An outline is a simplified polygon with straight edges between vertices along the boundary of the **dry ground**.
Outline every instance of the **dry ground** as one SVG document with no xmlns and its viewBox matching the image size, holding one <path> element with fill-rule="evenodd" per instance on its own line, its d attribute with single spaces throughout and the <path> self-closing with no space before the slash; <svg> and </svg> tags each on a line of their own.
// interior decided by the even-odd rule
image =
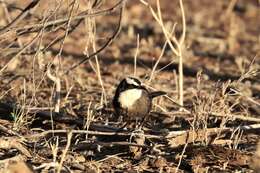
<svg viewBox="0 0 260 173">
<path fill-rule="evenodd" d="M 122 29 L 114 40 L 94 57 L 66 73 L 71 67 L 102 47 L 116 30 L 118 26 L 120 6 L 114 6 L 118 1 L 104 1 L 72 0 L 64 1 L 42 0 L 33 9 L 21 11 L 32 1 L 5 0 L 0 2 L 0 59 L 0 171 L 19 172 L 27 167 L 36 172 L 206 172 L 253 172 L 260 163 L 259 154 L 255 153 L 260 131 L 260 92 L 259 69 L 260 65 L 259 50 L 259 2 L 255 0 L 220 0 L 216 1 L 202 0 L 184 0 L 187 26 L 184 55 L 184 106 L 186 111 L 180 111 L 178 104 L 178 59 L 167 45 L 164 49 L 165 39 L 162 29 L 153 17 L 149 7 L 137 0 L 127 1 L 120 23 Z M 153 110 L 143 128 L 144 134 L 120 130 L 123 123 L 114 118 L 111 102 L 116 86 L 122 78 L 134 74 L 134 57 L 137 57 L 136 74 L 148 87 L 167 92 L 167 97 L 158 98 L 154 103 Z M 168 29 L 177 22 L 175 33 L 177 39 L 181 34 L 182 30 L 179 0 L 165 0 L 160 2 L 163 19 Z M 152 69 L 160 56 L 160 61 L 151 79 Z M 76 16 L 92 13 L 96 15 L 79 19 Z M 94 13 L 104 9 L 110 9 L 107 14 Z M 156 1 L 148 1 L 152 8 L 156 9 Z M 26 14 L 9 26 L 19 14 Z M 60 19 L 70 19 L 59 23 L 49 24 Z M 60 103 L 56 99 L 60 95 Z"/>
</svg>

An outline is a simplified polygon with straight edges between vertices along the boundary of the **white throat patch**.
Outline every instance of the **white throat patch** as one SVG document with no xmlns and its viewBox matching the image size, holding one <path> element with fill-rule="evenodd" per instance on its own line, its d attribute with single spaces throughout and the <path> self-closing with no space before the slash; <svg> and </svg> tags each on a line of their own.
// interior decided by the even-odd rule
<svg viewBox="0 0 260 173">
<path fill-rule="evenodd" d="M 123 108 L 128 108 L 132 106 L 135 102 L 137 100 L 140 98 L 142 94 L 142 90 L 140 89 L 130 89 L 125 91 L 124 90 L 121 94 L 120 92 L 119 98 L 119 102 Z"/>
</svg>

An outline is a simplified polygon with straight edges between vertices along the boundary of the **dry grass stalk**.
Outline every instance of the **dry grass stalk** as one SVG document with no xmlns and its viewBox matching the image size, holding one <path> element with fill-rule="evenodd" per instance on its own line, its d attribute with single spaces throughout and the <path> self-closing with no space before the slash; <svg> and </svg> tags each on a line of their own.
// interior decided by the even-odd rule
<svg viewBox="0 0 260 173">
<path fill-rule="evenodd" d="M 12 65 L 12 64 L 24 51 L 30 47 L 37 41 L 40 36 L 40 33 L 39 33 L 32 39 L 30 39 L 32 40 L 28 42 L 23 48 L 18 51 L 16 55 L 9 60 L 0 70 L 0 75 L 2 75 L 2 74 L 7 67 L 11 65 Z"/>
<path fill-rule="evenodd" d="M 207 138 L 210 139 L 207 144 L 219 139 L 222 134 L 230 133 L 234 133 L 234 131 L 238 130 L 243 131 L 256 130 L 260 129 L 260 124 L 251 124 L 253 125 L 248 125 L 231 128 L 227 127 L 217 128 L 213 128 L 201 129 L 196 131 L 192 130 L 184 131 L 186 130 L 180 131 L 173 131 L 169 132 L 165 138 L 167 139 L 170 146 L 174 148 L 185 144 L 188 143 L 203 141 Z M 237 141 L 241 138 L 241 137 L 242 136 L 238 135 Z"/>
<path fill-rule="evenodd" d="M 180 7 L 182 16 L 182 33 L 180 37 L 180 39 L 178 39 L 170 33 L 172 32 L 168 30 L 164 24 L 162 17 L 160 5 L 160 1 L 158 0 L 157 1 L 157 14 L 155 11 L 152 7 L 152 6 L 147 3 L 148 2 L 140 1 L 144 4 L 148 6 L 153 16 L 157 22 L 160 26 L 163 32 L 168 44 L 170 47 L 175 56 L 177 56 L 179 60 L 178 64 L 179 64 L 178 68 L 179 78 L 178 82 L 179 90 L 179 103 L 182 107 L 183 105 L 183 60 L 183 54 L 185 47 L 184 43 L 186 35 L 186 22 L 184 9 L 182 0 L 179 0 Z M 174 29 L 175 27 L 175 23 L 173 27 Z M 174 46 L 173 44 L 174 42 Z"/>
<path fill-rule="evenodd" d="M 12 19 L 6 4 L 5 1 L 6 0 L 3 0 L 1 4 L 4 10 L 5 15 L 9 24 L 10 23 L 12 22 Z M 23 43 L 22 43 L 20 38 L 18 38 L 17 41 L 20 48 L 24 47 L 23 46 Z"/>
<path fill-rule="evenodd" d="M 95 18 L 86 18 L 85 21 L 86 30 L 87 36 L 87 40 L 85 48 L 85 52 L 84 52 L 88 57 L 89 55 L 89 51 L 90 47 L 94 52 L 98 51 L 96 49 L 96 25 Z M 101 100 L 100 101 L 100 105 L 106 105 L 107 103 L 107 95 L 104 86 L 101 74 L 99 61 L 98 60 L 98 56 L 96 55 L 94 55 L 95 58 L 96 68 L 93 69 L 95 72 L 98 78 L 99 82 L 101 86 L 102 92 Z M 92 8 L 92 5 L 89 0 L 87 7 L 91 12 Z M 93 68 L 94 67 L 91 62 L 90 60 L 90 62 Z"/>
<path fill-rule="evenodd" d="M 70 131 L 74 134 L 85 134 L 97 136 L 121 136 L 125 137 L 133 135 L 132 134 L 131 132 L 118 132 L 118 130 L 116 130 L 108 132 L 101 131 L 95 130 L 96 131 L 86 130 L 72 130 Z M 50 134 L 67 133 L 69 132 L 66 130 L 60 129 L 62 130 L 48 130 L 38 133 L 36 133 L 32 135 L 28 135 L 24 136 L 26 139 L 35 140 L 39 140 L 39 139 L 44 137 Z M 163 136 L 160 135 L 144 134 L 144 137 L 148 139 L 162 139 L 164 138 L 164 134 Z M 171 134 L 171 138 L 173 134 L 178 135 L 184 133 L 186 132 L 184 131 L 178 131 L 174 133 L 172 131 Z"/>
<path fill-rule="evenodd" d="M 51 163 L 55 163 L 57 169 L 59 165 L 59 164 L 57 160 L 58 153 L 59 149 L 59 137 L 55 137 L 55 142 L 57 143 L 52 143 L 48 144 L 50 145 L 50 147 L 52 154 L 52 158 L 53 162 Z M 44 168 L 48 170 L 50 165 L 49 165 Z M 54 134 L 53 131 L 52 133 Z"/>
<path fill-rule="evenodd" d="M 55 112 L 59 113 L 60 109 L 60 100 L 61 84 L 60 78 L 57 74 L 56 76 L 52 75 L 50 68 L 50 67 L 51 66 L 47 67 L 47 77 L 52 81 L 55 83 L 55 89 L 54 104 L 55 102 L 54 106 L 55 104 L 54 112 Z"/>
<path fill-rule="evenodd" d="M 118 9 L 119 9 L 119 18 L 117 26 L 114 33 L 108 38 L 107 42 L 102 45 L 99 49 L 94 52 L 90 54 L 82 60 L 77 63 L 73 65 L 67 70 L 63 73 L 66 74 L 67 74 L 74 69 L 80 65 L 88 61 L 92 58 L 99 54 L 101 52 L 110 45 L 113 41 L 118 35 L 121 30 L 122 25 L 121 27 L 122 18 L 124 10 L 125 5 L 127 0 L 121 0 L 113 7 L 106 10 L 102 10 L 99 12 L 94 13 L 93 15 L 89 14 L 81 16 L 80 20 L 81 19 L 87 17 L 99 16 L 100 15 L 109 14 Z M 75 18 L 76 20 L 76 17 Z"/>
<path fill-rule="evenodd" d="M 180 157 L 179 160 L 177 167 L 175 171 L 175 173 L 177 173 L 181 164 L 182 159 L 186 150 L 186 148 L 188 145 L 188 143 L 186 143 L 184 147 Z"/>
<path fill-rule="evenodd" d="M 137 46 L 134 58 L 134 75 L 136 78 L 137 74 L 137 69 L 136 71 L 137 63 L 137 58 L 139 51 L 139 47 L 140 43 L 139 34 L 137 36 Z"/>
<path fill-rule="evenodd" d="M 207 139 L 211 138 L 209 142 L 208 140 L 208 144 L 212 142 L 213 142 L 214 135 L 216 137 L 217 134 L 222 133 L 222 134 L 227 132 L 231 130 L 232 129 L 227 128 L 223 129 L 219 128 L 207 128 L 206 130 L 202 129 L 195 131 L 194 130 L 186 131 L 183 134 L 168 140 L 169 145 L 173 148 L 175 148 L 183 145 L 187 143 L 200 142 L 202 142 L 206 140 Z M 170 137 L 169 135 L 168 138 Z"/>
<path fill-rule="evenodd" d="M 69 132 L 67 136 L 67 143 L 65 148 L 62 153 L 61 160 L 58 167 L 57 172 L 58 173 L 60 173 L 63 165 L 63 163 L 65 160 L 65 158 L 71 144 L 72 134 L 72 132 Z"/>
<path fill-rule="evenodd" d="M 87 116 L 85 122 L 86 120 L 85 126 L 84 124 L 84 129 L 89 130 L 90 125 L 91 123 L 94 119 L 93 110 L 91 110 L 91 108 L 92 102 L 90 102 L 88 106 Z M 86 140 L 88 138 L 88 134 L 86 134 Z"/>
<path fill-rule="evenodd" d="M 59 166 L 57 162 L 52 162 L 48 163 L 42 163 L 41 165 L 37 166 L 34 167 L 34 170 L 36 171 L 40 170 L 39 171 L 41 170 L 42 173 L 48 173 L 50 168 L 54 168 Z"/>
<path fill-rule="evenodd" d="M 27 93 L 28 95 L 27 86 L 28 88 L 27 83 L 25 79 L 23 81 L 23 85 L 21 99 L 19 105 L 20 103 L 20 108 L 14 108 L 12 113 L 11 113 L 14 120 L 13 127 L 15 130 L 19 130 L 20 129 L 26 125 L 28 125 L 30 122 L 31 117 L 28 117 L 29 110 L 27 108 L 26 110 L 27 100 Z M 31 105 L 33 100 L 30 100 L 28 104 L 29 108 Z"/>
<path fill-rule="evenodd" d="M 223 17 L 228 18 L 229 18 L 238 0 L 231 0 L 229 3 L 228 7 L 225 12 Z"/>
<path fill-rule="evenodd" d="M 154 74 L 159 63 L 165 51 L 165 49 L 167 45 L 167 41 L 165 41 L 165 42 L 162 49 L 161 53 L 156 62 L 155 65 L 154 65 L 150 75 L 149 82 L 152 82 L 150 81 L 154 78 Z"/>
</svg>

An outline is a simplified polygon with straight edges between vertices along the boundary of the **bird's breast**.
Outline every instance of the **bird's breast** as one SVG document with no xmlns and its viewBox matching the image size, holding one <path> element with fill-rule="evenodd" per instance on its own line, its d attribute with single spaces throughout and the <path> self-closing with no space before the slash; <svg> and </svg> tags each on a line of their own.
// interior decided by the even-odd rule
<svg viewBox="0 0 260 173">
<path fill-rule="evenodd" d="M 129 108 L 133 106 L 136 102 L 142 95 L 142 90 L 138 89 L 131 89 L 124 91 L 120 93 L 119 98 L 119 100 L 118 98 L 120 104 L 122 108 Z"/>
</svg>

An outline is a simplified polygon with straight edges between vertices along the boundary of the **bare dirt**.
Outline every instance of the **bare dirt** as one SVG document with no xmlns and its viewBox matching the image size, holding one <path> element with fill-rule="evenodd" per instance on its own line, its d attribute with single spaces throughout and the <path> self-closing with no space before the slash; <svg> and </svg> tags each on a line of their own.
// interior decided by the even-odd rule
<svg viewBox="0 0 260 173">
<path fill-rule="evenodd" d="M 260 170 L 260 157 L 256 150 L 260 132 L 260 80 L 259 76 L 260 58 L 259 33 L 260 29 L 259 18 L 259 2 L 255 0 L 248 1 L 236 0 L 227 1 L 223 0 L 214 1 L 202 0 L 184 0 L 186 27 L 185 49 L 183 49 L 184 97 L 184 112 L 178 104 L 178 58 L 167 44 L 162 54 L 166 39 L 161 27 L 154 18 L 149 7 L 138 1 L 127 0 L 120 20 L 121 1 L 51 1 L 34 1 L 36 5 L 28 1 L 0 1 L 0 57 L 0 168 L 1 172 L 12 172 L 24 170 L 28 172 L 231 172 L 256 172 Z M 124 123 L 115 118 L 111 102 L 117 85 L 125 76 L 133 76 L 135 55 L 137 59 L 136 75 L 149 87 L 167 92 L 167 97 L 161 97 L 153 101 L 153 109 L 143 127 L 143 133 L 131 129 L 125 130 L 121 129 Z M 175 36 L 180 39 L 182 31 L 182 18 L 178 0 L 165 0 L 160 2 L 162 15 L 166 28 L 170 31 L 176 21 Z M 97 55 L 72 69 L 70 68 L 98 50 Z M 149 81 L 153 68 L 161 53 L 162 57 L 151 80 Z M 60 80 L 60 91 L 55 83 L 50 75 Z M 156 1 L 147 1 L 156 12 Z M 121 27 L 117 36 L 110 37 L 117 32 L 119 20 Z M 60 104 L 57 103 L 57 96 L 60 96 Z M 54 112 L 58 104 L 59 112 Z M 68 19 L 61 23 L 60 19 Z M 113 42 L 107 45 L 109 39 Z"/>
</svg>

